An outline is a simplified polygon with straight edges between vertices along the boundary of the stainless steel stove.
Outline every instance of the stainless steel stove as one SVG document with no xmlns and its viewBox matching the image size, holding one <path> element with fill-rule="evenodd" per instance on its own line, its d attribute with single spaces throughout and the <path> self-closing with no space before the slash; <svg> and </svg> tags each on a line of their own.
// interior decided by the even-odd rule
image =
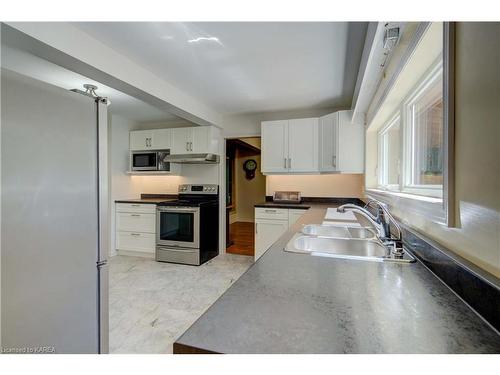
<svg viewBox="0 0 500 375">
<path fill-rule="evenodd" d="M 156 261 L 196 265 L 200 265 L 218 255 L 219 229 L 219 210 L 218 185 L 180 185 L 178 190 L 179 199 L 158 203 L 157 208 Z"/>
</svg>

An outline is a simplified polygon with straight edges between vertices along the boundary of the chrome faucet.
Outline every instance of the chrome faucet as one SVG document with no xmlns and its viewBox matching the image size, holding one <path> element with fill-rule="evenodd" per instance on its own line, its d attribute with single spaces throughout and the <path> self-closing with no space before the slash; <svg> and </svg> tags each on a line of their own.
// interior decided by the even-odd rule
<svg viewBox="0 0 500 375">
<path fill-rule="evenodd" d="M 400 242 L 402 241 L 402 231 L 400 226 L 388 210 L 387 205 L 371 198 L 367 203 L 364 208 L 353 204 L 345 204 L 337 208 L 337 212 L 344 212 L 347 210 L 357 212 L 370 221 L 377 231 L 380 239 L 384 241 L 390 241 L 394 240 Z M 373 215 L 368 209 L 369 207 L 373 207 L 377 209 L 377 216 Z M 391 228 L 391 223 L 396 230 L 395 238 L 392 237 Z"/>
<path fill-rule="evenodd" d="M 370 213 L 367 209 L 353 204 L 345 204 L 338 207 L 337 210 L 339 212 L 345 212 L 347 210 L 359 213 L 369 221 L 377 231 L 378 237 L 382 239 L 387 237 L 386 228 L 382 224 L 379 216 L 375 216 Z"/>
</svg>

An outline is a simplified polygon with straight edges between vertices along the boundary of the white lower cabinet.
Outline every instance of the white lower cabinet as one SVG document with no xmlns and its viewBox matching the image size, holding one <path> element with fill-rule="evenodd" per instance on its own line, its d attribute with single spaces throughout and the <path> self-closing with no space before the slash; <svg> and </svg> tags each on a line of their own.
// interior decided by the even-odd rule
<svg viewBox="0 0 500 375">
<path fill-rule="evenodd" d="M 258 219 L 256 217 L 255 224 L 255 246 L 254 259 L 255 261 L 261 257 L 264 253 L 272 244 L 278 240 L 280 236 L 288 230 L 288 220 L 280 220 Z"/>
<path fill-rule="evenodd" d="M 155 234 L 150 233 L 130 232 L 125 232 L 121 231 L 117 233 L 117 250 L 121 250 L 138 252 L 151 254 L 155 254 Z"/>
<path fill-rule="evenodd" d="M 260 258 L 268 248 L 280 238 L 307 210 L 293 209 L 271 208 L 259 208 L 261 207 L 255 209 L 255 240 L 254 259 L 255 261 Z"/>
<path fill-rule="evenodd" d="M 156 205 L 152 204 L 128 203 L 117 203 L 115 215 L 116 221 L 116 249 L 118 250 L 142 253 L 149 255 L 154 255 L 156 246 Z"/>
</svg>

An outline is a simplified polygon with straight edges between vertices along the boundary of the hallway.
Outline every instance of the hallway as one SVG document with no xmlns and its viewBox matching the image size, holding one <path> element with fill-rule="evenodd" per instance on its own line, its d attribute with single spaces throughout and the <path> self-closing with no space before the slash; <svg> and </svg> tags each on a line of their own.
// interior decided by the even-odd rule
<svg viewBox="0 0 500 375">
<path fill-rule="evenodd" d="M 226 250 L 227 253 L 250 256 L 254 257 L 254 245 L 255 241 L 254 224 L 253 222 L 236 222 L 230 225 L 230 240 L 232 244 Z"/>
</svg>

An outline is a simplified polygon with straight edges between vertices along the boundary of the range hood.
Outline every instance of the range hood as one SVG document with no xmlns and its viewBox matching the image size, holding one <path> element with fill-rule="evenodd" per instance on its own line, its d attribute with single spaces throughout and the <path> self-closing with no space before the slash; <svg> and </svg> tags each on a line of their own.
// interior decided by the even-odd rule
<svg viewBox="0 0 500 375">
<path fill-rule="evenodd" d="M 220 159 L 219 155 L 207 153 L 202 154 L 175 154 L 167 155 L 164 159 L 165 162 L 185 164 L 218 164 Z"/>
</svg>

